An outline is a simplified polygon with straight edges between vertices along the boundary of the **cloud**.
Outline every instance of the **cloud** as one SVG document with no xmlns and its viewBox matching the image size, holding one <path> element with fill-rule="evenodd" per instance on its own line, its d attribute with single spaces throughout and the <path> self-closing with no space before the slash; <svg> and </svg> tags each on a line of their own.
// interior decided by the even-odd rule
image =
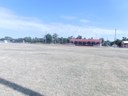
<svg viewBox="0 0 128 96">
<path fill-rule="evenodd" d="M 45 23 L 38 19 L 39 18 L 27 17 L 19 16 L 10 10 L 5 8 L 0 7 L 0 29 L 6 29 L 11 31 L 9 32 L 13 31 L 18 32 L 18 31 L 27 32 L 35 32 L 33 33 L 38 34 L 40 31 L 40 34 L 50 33 L 53 34 L 51 33 L 56 33 L 60 35 L 61 36 L 65 36 L 65 37 L 73 35 L 73 36 L 82 35 L 83 37 L 87 37 L 87 38 L 95 36 L 96 33 L 99 37 L 105 35 L 112 35 L 114 34 L 114 30 L 113 29 L 109 29 L 101 28 L 90 26 L 91 27 L 84 25 L 82 26 L 69 24 L 59 23 L 52 23 L 54 22 L 49 23 Z M 124 31 L 120 30 L 118 30 L 118 34 L 124 34 Z M 66 17 L 66 19 L 75 19 L 75 17 Z M 81 20 L 83 22 L 90 22 L 87 20 L 83 20 L 85 19 Z"/>
<path fill-rule="evenodd" d="M 78 19 L 74 16 L 62 16 L 60 17 L 66 20 L 73 20 Z"/>
<path fill-rule="evenodd" d="M 85 23 L 89 23 L 90 21 L 86 19 L 81 19 L 80 22 Z"/>
</svg>

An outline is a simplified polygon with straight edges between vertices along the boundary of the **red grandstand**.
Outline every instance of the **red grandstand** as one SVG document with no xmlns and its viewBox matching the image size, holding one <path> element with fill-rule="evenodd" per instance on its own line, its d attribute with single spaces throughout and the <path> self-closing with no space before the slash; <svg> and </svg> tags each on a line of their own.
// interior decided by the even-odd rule
<svg viewBox="0 0 128 96">
<path fill-rule="evenodd" d="M 101 44 L 102 40 L 98 39 L 78 39 L 72 38 L 71 40 L 70 38 L 70 43 L 80 46 L 101 46 Z"/>
</svg>

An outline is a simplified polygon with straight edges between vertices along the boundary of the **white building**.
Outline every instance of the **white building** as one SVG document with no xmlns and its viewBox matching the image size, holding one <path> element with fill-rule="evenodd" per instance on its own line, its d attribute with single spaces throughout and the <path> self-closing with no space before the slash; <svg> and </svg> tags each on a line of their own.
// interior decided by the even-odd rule
<svg viewBox="0 0 128 96">
<path fill-rule="evenodd" d="M 8 40 L 4 40 L 4 43 L 8 43 Z"/>
<path fill-rule="evenodd" d="M 122 41 L 122 47 L 124 48 L 128 48 L 128 41 Z"/>
</svg>

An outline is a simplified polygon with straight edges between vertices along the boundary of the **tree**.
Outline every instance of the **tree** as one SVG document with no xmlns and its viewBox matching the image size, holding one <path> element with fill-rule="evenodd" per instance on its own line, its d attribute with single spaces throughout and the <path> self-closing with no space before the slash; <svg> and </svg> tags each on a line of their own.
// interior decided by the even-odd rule
<svg viewBox="0 0 128 96">
<path fill-rule="evenodd" d="M 114 44 L 112 42 L 108 40 L 106 42 L 103 38 L 102 40 L 102 46 L 112 46 Z"/>
<path fill-rule="evenodd" d="M 18 38 L 13 40 L 15 41 L 13 42 L 18 43 L 23 43 L 24 39 L 25 38 Z"/>
<path fill-rule="evenodd" d="M 82 36 L 78 35 L 76 39 L 82 39 Z"/>
<path fill-rule="evenodd" d="M 57 39 L 59 40 L 57 41 L 61 44 L 65 44 L 70 42 L 68 40 L 70 39 L 61 37 Z"/>
<path fill-rule="evenodd" d="M 63 42 L 64 44 L 68 43 L 68 38 L 63 38 Z"/>
<path fill-rule="evenodd" d="M 12 41 L 14 39 L 12 37 L 6 36 L 5 35 L 4 40 Z"/>
<path fill-rule="evenodd" d="M 108 40 L 104 42 L 107 43 L 104 45 L 108 46 L 111 46 L 111 41 Z"/>
<path fill-rule="evenodd" d="M 67 43 L 70 43 L 70 39 L 74 38 L 72 37 L 74 36 L 69 36 L 67 39 Z"/>
<path fill-rule="evenodd" d="M 49 43 L 48 44 L 52 43 L 52 38 L 51 34 L 46 34 L 45 37 L 45 43 Z"/>
<path fill-rule="evenodd" d="M 58 34 L 54 33 L 52 36 L 53 41 L 52 39 L 53 43 L 57 43 L 58 39 Z"/>
<path fill-rule="evenodd" d="M 105 42 L 104 38 L 100 38 L 102 45 L 104 45 L 104 40 Z"/>
<path fill-rule="evenodd" d="M 122 39 L 123 41 L 128 40 L 128 38 L 127 37 L 123 37 Z"/>
<path fill-rule="evenodd" d="M 119 47 L 121 47 L 122 43 L 121 45 L 122 41 L 122 40 L 117 39 L 115 42 L 115 44 Z"/>
<path fill-rule="evenodd" d="M 63 44 L 63 37 L 59 38 L 59 43 L 62 44 Z"/>
<path fill-rule="evenodd" d="M 30 37 L 26 37 L 25 36 L 24 41 L 28 43 L 32 43 L 32 38 Z"/>
</svg>

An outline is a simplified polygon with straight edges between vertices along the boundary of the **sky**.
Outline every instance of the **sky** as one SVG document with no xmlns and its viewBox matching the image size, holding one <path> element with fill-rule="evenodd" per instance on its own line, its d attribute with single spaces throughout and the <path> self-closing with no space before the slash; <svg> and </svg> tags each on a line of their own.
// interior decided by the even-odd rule
<svg viewBox="0 0 128 96">
<path fill-rule="evenodd" d="M 113 40 L 114 40 L 115 29 L 117 29 L 117 38 L 128 37 L 128 26 L 127 28 L 128 22 L 128 0 L 0 0 L 0 37 L 9 36 L 13 37 L 14 38 L 30 36 L 33 37 L 42 37 L 46 34 L 49 33 L 51 34 L 56 33 L 61 37 L 67 37 L 72 36 L 77 37 L 78 35 L 82 35 L 82 37 L 89 38 L 93 37 L 97 39 L 102 37 L 106 39 Z"/>
</svg>

